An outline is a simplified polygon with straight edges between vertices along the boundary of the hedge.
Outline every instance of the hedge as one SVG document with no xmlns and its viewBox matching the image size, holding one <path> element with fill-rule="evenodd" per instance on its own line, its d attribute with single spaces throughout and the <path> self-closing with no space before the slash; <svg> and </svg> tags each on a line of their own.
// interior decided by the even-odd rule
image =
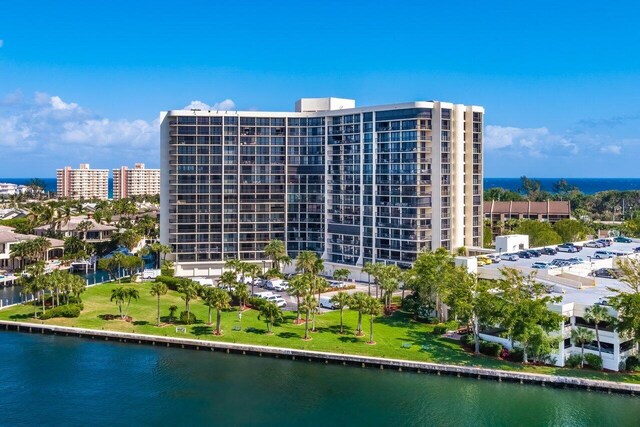
<svg viewBox="0 0 640 427">
<path fill-rule="evenodd" d="M 567 359 L 565 363 L 568 366 L 572 368 L 576 368 L 576 367 L 580 366 L 582 358 L 579 354 L 571 354 Z"/>
<path fill-rule="evenodd" d="M 603 363 L 602 358 L 598 355 L 590 353 L 586 353 L 585 356 L 585 363 L 590 367 L 593 369 L 597 370 L 601 370 L 602 368 Z"/>
<path fill-rule="evenodd" d="M 640 359 L 636 356 L 630 356 L 626 358 L 625 365 L 627 371 L 631 371 L 632 372 L 637 370 L 637 369 L 640 365 Z"/>
<path fill-rule="evenodd" d="M 57 317 L 72 318 L 78 318 L 83 308 L 83 304 L 69 304 L 50 309 L 41 315 L 39 319 L 45 320 Z"/>
<path fill-rule="evenodd" d="M 481 341 L 480 346 L 480 352 L 486 355 L 496 357 L 500 356 L 502 352 L 503 347 L 501 344 L 493 342 Z"/>
<path fill-rule="evenodd" d="M 195 324 L 197 320 L 195 315 L 191 312 L 188 312 L 184 311 L 180 313 L 180 317 L 179 318 L 181 323 L 186 324 Z"/>
<path fill-rule="evenodd" d="M 440 324 L 435 325 L 433 331 L 434 334 L 437 335 L 442 335 L 446 333 L 447 332 L 447 328 L 446 324 L 442 323 L 438 323 Z"/>
</svg>

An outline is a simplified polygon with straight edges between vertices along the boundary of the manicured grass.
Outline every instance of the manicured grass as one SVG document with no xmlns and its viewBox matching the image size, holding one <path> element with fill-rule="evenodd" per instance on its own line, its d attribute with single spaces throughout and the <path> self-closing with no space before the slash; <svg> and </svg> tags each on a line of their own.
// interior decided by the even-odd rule
<svg viewBox="0 0 640 427">
<path fill-rule="evenodd" d="M 226 310 L 222 315 L 222 336 L 212 335 L 215 324 L 215 310 L 212 314 L 214 325 L 208 325 L 208 310 L 200 300 L 191 301 L 191 309 L 199 321 L 191 326 L 166 324 L 160 327 L 156 327 L 157 300 L 149 294 L 150 284 L 121 284 L 112 283 L 90 287 L 82 296 L 84 308 L 79 318 L 70 319 L 59 318 L 42 321 L 33 318 L 34 307 L 30 304 L 8 308 L 0 311 L 0 319 L 148 334 L 153 335 L 186 337 L 208 340 L 320 351 L 462 365 L 564 376 L 570 376 L 626 382 L 640 383 L 640 374 L 622 374 L 543 366 L 531 366 L 512 363 L 481 355 L 476 356 L 465 351 L 458 342 L 433 336 L 433 325 L 415 322 L 406 313 L 398 312 L 389 317 L 378 317 L 374 323 L 374 335 L 375 345 L 368 345 L 369 331 L 369 316 L 363 316 L 364 337 L 356 337 L 354 333 L 357 321 L 357 313 L 349 310 L 344 311 L 345 334 L 339 335 L 339 311 L 334 311 L 316 316 L 316 332 L 311 333 L 311 341 L 303 341 L 305 324 L 294 325 L 295 312 L 285 312 L 284 321 L 274 326 L 272 335 L 267 334 L 266 324 L 254 309 L 243 312 L 240 324 L 237 309 Z M 115 303 L 110 301 L 111 290 L 118 286 L 134 286 L 139 290 L 140 300 L 132 301 L 128 314 L 134 319 L 131 323 L 120 320 L 104 320 L 103 315 L 118 315 L 118 309 Z M 161 298 L 161 316 L 163 322 L 168 322 L 169 306 L 178 305 L 177 315 L 184 310 L 184 302 L 177 292 L 171 291 Z M 176 326 L 185 326 L 187 333 L 176 332 Z M 233 327 L 241 325 L 242 330 L 234 332 Z M 403 348 L 403 344 L 411 344 L 410 348 Z"/>
</svg>

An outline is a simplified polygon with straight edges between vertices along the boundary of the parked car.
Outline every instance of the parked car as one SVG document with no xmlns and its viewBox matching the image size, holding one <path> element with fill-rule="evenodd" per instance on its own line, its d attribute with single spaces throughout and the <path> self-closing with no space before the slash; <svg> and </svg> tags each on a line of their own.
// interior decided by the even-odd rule
<svg viewBox="0 0 640 427">
<path fill-rule="evenodd" d="M 557 250 L 553 248 L 549 247 L 545 247 L 540 250 L 541 253 L 545 255 L 555 255 L 557 254 Z"/>
<path fill-rule="evenodd" d="M 611 246 L 612 242 L 612 240 L 607 238 L 605 239 L 599 239 L 595 241 L 601 243 L 604 245 L 604 247 L 608 247 Z"/>
<path fill-rule="evenodd" d="M 516 261 L 520 258 L 519 257 L 517 254 L 513 253 L 504 253 L 506 254 L 501 254 L 500 257 L 501 260 L 510 261 Z"/>
<path fill-rule="evenodd" d="M 564 267 L 570 265 L 570 263 L 567 259 L 563 259 L 557 258 L 553 260 L 552 261 L 550 264 L 555 267 Z"/>
<path fill-rule="evenodd" d="M 527 251 L 521 251 L 517 253 L 517 254 L 519 258 L 523 258 L 528 259 L 532 257 L 530 253 Z"/>
<path fill-rule="evenodd" d="M 614 238 L 614 242 L 623 243 L 632 243 L 632 239 L 629 238 L 624 236 L 619 236 Z"/>
<path fill-rule="evenodd" d="M 612 252 L 601 250 L 594 252 L 593 258 L 598 259 L 604 259 L 613 258 L 614 256 L 614 254 Z"/>
<path fill-rule="evenodd" d="M 332 288 L 338 288 L 340 289 L 345 287 L 345 286 L 344 282 L 340 281 L 332 280 L 333 281 L 329 281 L 329 286 Z"/>
<path fill-rule="evenodd" d="M 633 249 L 633 252 L 638 253 L 640 252 L 640 247 L 637 247 Z"/>
<path fill-rule="evenodd" d="M 542 255 L 540 251 L 534 249 L 530 249 L 526 251 L 533 257 L 540 257 Z"/>
<path fill-rule="evenodd" d="M 582 258 L 578 257 L 571 257 L 573 258 L 569 258 L 568 261 L 570 264 L 575 265 L 584 263 L 586 261 Z"/>
<path fill-rule="evenodd" d="M 564 252 L 573 253 L 578 252 L 578 248 L 573 245 L 567 244 L 562 244 L 557 246 L 557 251 L 560 252 Z"/>
<path fill-rule="evenodd" d="M 332 302 L 331 301 L 331 297 L 327 296 L 321 296 L 319 302 L 319 307 L 323 308 L 332 309 L 336 308 Z"/>
<path fill-rule="evenodd" d="M 494 262 L 486 256 L 480 256 L 478 257 L 477 258 L 477 262 L 479 266 L 492 264 Z"/>
<path fill-rule="evenodd" d="M 252 297 L 256 297 L 265 299 L 271 296 L 276 296 L 273 292 L 269 291 L 265 291 L 261 292 L 255 292 Z"/>
<path fill-rule="evenodd" d="M 601 268 L 594 271 L 593 274 L 596 277 L 615 279 L 619 278 L 621 273 L 617 270 L 608 268 Z"/>
<path fill-rule="evenodd" d="M 595 248 L 601 248 L 605 246 L 604 243 L 596 241 L 589 241 L 584 244 L 584 247 Z"/>
<path fill-rule="evenodd" d="M 540 262 L 535 262 L 532 264 L 532 268 L 539 269 L 547 269 L 551 267 L 551 265 L 550 263 Z"/>
<path fill-rule="evenodd" d="M 486 256 L 493 262 L 491 263 L 499 263 L 500 261 L 500 256 L 496 254 L 490 254 Z"/>
</svg>

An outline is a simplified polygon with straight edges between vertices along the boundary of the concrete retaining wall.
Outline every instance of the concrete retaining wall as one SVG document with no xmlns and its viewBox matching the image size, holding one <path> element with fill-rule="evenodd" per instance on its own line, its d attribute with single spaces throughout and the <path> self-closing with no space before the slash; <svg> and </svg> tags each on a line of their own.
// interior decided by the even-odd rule
<svg viewBox="0 0 640 427">
<path fill-rule="evenodd" d="M 355 365 L 364 368 L 389 369 L 401 371 L 470 377 L 481 379 L 492 379 L 500 382 L 505 381 L 563 388 L 578 388 L 588 390 L 635 395 L 640 394 L 640 384 L 631 384 L 571 377 L 565 377 L 540 374 L 516 372 L 474 367 L 451 365 L 435 363 L 382 358 L 274 347 L 198 340 L 189 338 L 167 337 L 120 332 L 7 321 L 0 321 L 0 330 L 59 335 L 64 336 L 72 336 L 90 339 L 112 340 L 121 342 L 210 351 L 220 351 L 228 353 L 250 354 L 260 356 L 271 356 L 328 363 L 332 362 L 344 365 Z"/>
</svg>

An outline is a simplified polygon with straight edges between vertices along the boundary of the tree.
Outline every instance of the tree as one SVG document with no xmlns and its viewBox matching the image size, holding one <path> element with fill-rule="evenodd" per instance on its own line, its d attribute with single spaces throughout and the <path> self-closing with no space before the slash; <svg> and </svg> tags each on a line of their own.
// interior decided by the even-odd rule
<svg viewBox="0 0 640 427">
<path fill-rule="evenodd" d="M 277 271 L 280 271 L 280 263 L 288 257 L 285 245 L 283 241 L 277 239 L 273 239 L 265 246 L 264 251 L 265 256 L 271 260 L 273 265 Z"/>
<path fill-rule="evenodd" d="M 127 301 L 127 304 L 124 315 L 125 320 L 128 316 L 128 312 L 132 299 L 137 301 L 139 298 L 139 292 L 137 289 L 133 288 L 124 288 L 125 293 L 125 297 Z"/>
<path fill-rule="evenodd" d="M 385 302 L 385 309 L 389 310 L 390 309 L 393 292 L 395 292 L 399 287 L 399 282 L 398 280 L 401 276 L 400 268 L 395 265 L 386 265 L 381 267 L 379 271 L 379 278 L 378 280 L 382 289 L 383 298 Z"/>
<path fill-rule="evenodd" d="M 553 228 L 558 234 L 561 238 L 563 242 L 572 242 L 578 240 L 584 239 L 586 236 L 588 231 L 585 226 L 581 221 L 570 219 L 563 219 L 553 224 Z"/>
<path fill-rule="evenodd" d="M 235 286 L 233 293 L 234 297 L 238 299 L 239 307 L 240 311 L 244 310 L 246 301 L 250 296 L 247 284 L 241 283 Z"/>
<path fill-rule="evenodd" d="M 175 305 L 171 305 L 169 308 L 169 318 L 171 323 L 173 323 L 173 320 L 178 309 L 179 308 Z"/>
<path fill-rule="evenodd" d="M 122 307 L 127 297 L 127 292 L 124 288 L 119 287 L 112 289 L 111 297 L 110 301 L 115 302 L 118 307 L 121 319 L 124 319 L 123 311 Z"/>
<path fill-rule="evenodd" d="M 335 270 L 333 274 L 333 278 L 338 281 L 346 281 L 350 277 L 351 273 L 349 269 L 345 268 L 340 268 Z"/>
<path fill-rule="evenodd" d="M 160 268 L 161 262 L 161 256 L 164 258 L 166 254 L 171 253 L 172 250 L 170 246 L 159 243 L 150 243 L 149 248 L 155 255 L 155 262 L 156 268 Z"/>
<path fill-rule="evenodd" d="M 104 270 L 108 272 L 110 278 L 119 280 L 118 281 L 120 284 L 120 270 L 124 262 L 126 255 L 119 252 L 117 252 L 111 256 L 107 258 L 102 258 L 98 260 L 98 269 Z"/>
<path fill-rule="evenodd" d="M 301 306 L 300 305 L 299 310 L 303 310 L 305 313 L 305 331 L 304 340 L 310 340 L 308 333 L 309 329 L 309 324 L 310 314 L 316 309 L 318 304 L 313 295 L 307 294 L 303 299 Z"/>
<path fill-rule="evenodd" d="M 351 298 L 349 294 L 345 292 L 340 291 L 331 298 L 331 303 L 339 308 L 340 312 L 340 334 L 343 334 L 343 313 L 345 308 L 350 304 Z"/>
<path fill-rule="evenodd" d="M 71 274 L 69 273 L 70 279 L 69 277 L 70 290 L 72 294 L 73 294 L 75 298 L 77 303 L 81 303 L 82 302 L 81 298 L 81 294 L 86 290 L 86 283 L 85 279 L 77 275 Z"/>
<path fill-rule="evenodd" d="M 238 285 L 237 278 L 237 274 L 232 271 L 224 271 L 218 280 L 218 285 L 230 290 L 234 288 Z"/>
<path fill-rule="evenodd" d="M 185 310 L 187 313 L 187 323 L 190 324 L 191 322 L 190 305 L 190 301 L 197 298 L 199 289 L 198 288 L 199 285 L 195 282 L 189 279 L 182 279 L 178 285 L 177 289 L 180 294 L 182 294 L 181 297 L 185 302 Z"/>
<path fill-rule="evenodd" d="M 293 277 L 289 282 L 289 293 L 296 297 L 298 309 L 297 312 L 297 317 L 295 323 L 298 324 L 300 323 L 301 313 L 301 298 L 305 297 L 309 294 L 311 287 L 312 280 L 309 274 L 301 274 Z"/>
<path fill-rule="evenodd" d="M 272 335 L 272 326 L 275 322 L 280 321 L 283 317 L 281 309 L 273 302 L 269 301 L 260 306 L 260 313 L 258 317 L 259 319 L 264 318 L 266 322 L 267 326 L 267 334 Z"/>
<path fill-rule="evenodd" d="M 32 294 L 34 298 L 33 302 L 34 308 L 34 318 L 37 318 L 38 299 L 37 296 L 39 289 L 38 285 L 36 281 L 32 275 L 26 276 L 24 275 L 19 277 L 18 281 L 20 284 L 22 289 L 22 293 L 26 296 L 28 293 Z"/>
<path fill-rule="evenodd" d="M 594 305 L 591 307 L 586 308 L 584 315 L 584 319 L 594 324 L 595 332 L 596 339 L 600 358 L 602 358 L 601 343 L 599 337 L 599 325 L 604 322 L 607 323 L 611 323 L 612 319 L 607 309 L 602 305 Z"/>
<path fill-rule="evenodd" d="M 490 291 L 491 285 L 488 281 L 478 280 L 474 274 L 470 273 L 463 267 L 456 267 L 453 271 L 453 279 L 450 284 L 445 293 L 444 300 L 447 305 L 452 316 L 467 325 L 471 324 L 474 338 L 474 353 L 479 354 L 479 345 L 480 341 L 479 334 L 479 326 L 481 321 L 486 320 L 491 320 L 495 305 L 495 299 Z"/>
<path fill-rule="evenodd" d="M 358 312 L 358 320 L 356 330 L 356 336 L 360 336 L 364 335 L 362 331 L 362 313 L 366 310 L 367 306 L 367 301 L 370 296 L 362 292 L 357 292 L 352 294 L 349 308 L 353 310 Z"/>
<path fill-rule="evenodd" d="M 526 219 L 524 220 L 520 220 L 517 225 L 513 230 L 514 233 L 519 234 L 524 234 L 529 236 L 531 247 L 537 247 L 558 244 L 563 242 L 562 238 L 554 229 L 552 225 L 547 222 Z"/>
<path fill-rule="evenodd" d="M 528 178 L 525 176 L 521 176 L 521 186 L 520 191 L 526 194 L 527 198 L 532 201 L 537 200 L 540 194 L 541 190 L 541 182 L 538 180 Z"/>
<path fill-rule="evenodd" d="M 631 337 L 636 343 L 640 338 L 640 259 L 626 259 L 618 265 L 621 271 L 620 281 L 626 284 L 627 290 L 622 290 L 615 288 L 609 288 L 610 291 L 615 292 L 615 296 L 609 298 L 609 302 L 616 310 L 618 314 L 617 318 L 614 323 L 616 331 L 620 334 Z"/>
<path fill-rule="evenodd" d="M 378 289 L 379 285 L 378 280 L 378 276 L 380 269 L 385 265 L 380 263 L 365 263 L 363 267 L 362 271 L 368 274 L 369 281 L 368 295 L 371 295 L 371 277 L 375 278 L 374 279 L 374 283 L 376 287 L 376 298 L 378 295 Z"/>
<path fill-rule="evenodd" d="M 150 290 L 150 294 L 157 297 L 157 321 L 156 325 L 159 326 L 160 324 L 160 297 L 167 294 L 168 288 L 166 284 L 161 282 L 154 282 L 151 286 Z"/>
<path fill-rule="evenodd" d="M 366 313 L 370 315 L 370 338 L 367 344 L 375 344 L 373 337 L 373 330 L 374 318 L 379 315 L 382 307 L 379 300 L 370 296 L 367 296 L 365 306 L 364 308 Z"/>
<path fill-rule="evenodd" d="M 230 298 L 228 293 L 222 289 L 216 288 L 208 288 L 204 293 L 203 297 L 205 304 L 209 309 L 208 315 L 209 317 L 209 324 L 211 324 L 211 313 L 212 309 L 215 309 L 217 313 L 215 335 L 221 335 L 220 331 L 221 315 L 221 311 L 225 309 L 229 308 L 229 302 Z"/>
<path fill-rule="evenodd" d="M 562 316 L 558 313 L 551 311 L 547 308 L 548 304 L 560 302 L 561 297 L 553 297 L 546 295 L 543 285 L 535 280 L 535 272 L 526 275 L 515 269 L 505 267 L 500 270 L 502 277 L 497 283 L 499 301 L 496 305 L 496 311 L 495 318 L 508 333 L 512 340 L 518 341 L 523 346 L 523 362 L 528 364 L 528 355 L 533 343 L 539 340 L 538 336 L 542 330 L 546 335 L 551 331 L 558 330 L 562 321 Z"/>
<path fill-rule="evenodd" d="M 579 345 L 581 348 L 581 368 L 584 367 L 584 348 L 585 344 L 591 343 L 595 337 L 594 332 L 589 329 L 582 327 L 577 327 L 571 331 L 571 335 L 573 342 L 574 340 L 574 345 Z"/>
<path fill-rule="evenodd" d="M 413 266 L 406 275 L 413 279 L 404 284 L 412 290 L 412 298 L 415 302 L 413 309 L 414 315 L 426 317 L 430 316 L 435 312 L 441 320 L 443 317 L 443 311 L 440 306 L 442 290 L 447 288 L 449 285 L 451 273 L 453 269 L 453 259 L 450 253 L 444 248 L 439 248 L 434 252 L 423 252 L 419 254 Z"/>
</svg>

